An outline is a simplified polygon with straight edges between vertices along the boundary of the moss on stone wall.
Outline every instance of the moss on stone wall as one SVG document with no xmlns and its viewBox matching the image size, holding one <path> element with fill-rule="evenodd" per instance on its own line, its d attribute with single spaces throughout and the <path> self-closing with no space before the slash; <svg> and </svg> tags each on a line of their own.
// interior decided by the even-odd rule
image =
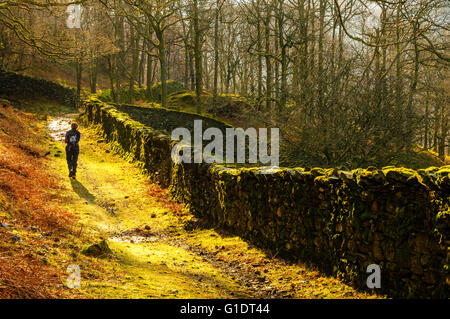
<svg viewBox="0 0 450 319">
<path fill-rule="evenodd" d="M 179 113 L 175 124 L 166 122 L 161 126 L 151 120 L 139 122 L 132 112 L 124 112 L 124 107 L 117 108 L 103 104 L 96 100 L 88 100 L 83 118 L 90 123 L 101 125 L 106 138 L 130 158 L 137 161 L 161 184 L 170 188 L 174 198 L 185 203 L 190 210 L 217 226 L 225 227 L 258 245 L 272 250 L 284 257 L 312 262 L 328 273 L 335 275 L 362 289 L 366 289 L 367 265 L 374 263 L 381 267 L 382 283 L 381 292 L 397 297 L 449 297 L 450 189 L 450 166 L 416 171 L 394 167 L 359 169 L 351 171 L 316 168 L 309 170 L 301 168 L 263 171 L 259 168 L 230 169 L 221 165 L 173 163 L 170 156 L 172 147 L 177 141 L 171 141 L 166 131 L 156 130 L 148 125 L 163 129 L 177 125 L 184 117 Z M 169 121 L 170 117 L 166 110 L 152 110 L 159 113 Z M 185 121 L 193 121 L 187 115 Z"/>
</svg>

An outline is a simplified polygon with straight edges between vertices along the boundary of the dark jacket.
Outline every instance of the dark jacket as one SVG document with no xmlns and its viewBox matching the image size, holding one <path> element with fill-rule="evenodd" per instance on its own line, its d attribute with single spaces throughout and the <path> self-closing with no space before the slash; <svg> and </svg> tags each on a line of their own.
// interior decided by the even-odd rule
<svg viewBox="0 0 450 319">
<path fill-rule="evenodd" d="M 79 152 L 79 142 L 81 138 L 81 135 L 79 131 L 75 129 L 76 130 L 72 129 L 73 130 L 67 131 L 65 136 L 66 150 L 68 152 Z"/>
</svg>

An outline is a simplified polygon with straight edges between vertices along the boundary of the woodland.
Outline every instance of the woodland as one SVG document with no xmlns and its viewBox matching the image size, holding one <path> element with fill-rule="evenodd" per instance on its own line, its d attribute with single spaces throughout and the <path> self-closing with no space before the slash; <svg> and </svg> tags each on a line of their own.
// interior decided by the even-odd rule
<svg viewBox="0 0 450 319">
<path fill-rule="evenodd" d="M 281 162 L 284 166 L 310 166 L 352 168 L 358 167 L 396 165 L 418 168 L 443 164 L 449 151 L 449 3 L 444 0 L 411 1 L 313 0 L 186 1 L 178 0 L 134 1 L 51 1 L 2 1 L 0 8 L 1 45 L 0 50 L 0 68 L 50 78 L 76 87 L 78 95 L 103 92 L 110 101 L 118 103 L 154 102 L 162 106 L 210 114 L 242 127 L 279 127 L 282 133 Z M 151 90 L 156 84 L 159 90 L 155 97 Z"/>
</svg>

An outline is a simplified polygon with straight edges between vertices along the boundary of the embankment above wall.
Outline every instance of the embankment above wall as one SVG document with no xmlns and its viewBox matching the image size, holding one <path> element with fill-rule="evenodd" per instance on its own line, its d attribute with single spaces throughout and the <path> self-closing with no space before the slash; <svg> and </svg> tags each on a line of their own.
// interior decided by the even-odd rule
<svg viewBox="0 0 450 319">
<path fill-rule="evenodd" d="M 34 99 L 43 97 L 57 102 L 63 105 L 70 106 L 76 106 L 76 94 L 75 89 L 71 89 L 50 81 L 37 79 L 21 74 L 0 70 L 0 95 L 7 97 L 14 97 L 18 95 L 22 98 L 26 97 L 27 98 Z"/>
</svg>

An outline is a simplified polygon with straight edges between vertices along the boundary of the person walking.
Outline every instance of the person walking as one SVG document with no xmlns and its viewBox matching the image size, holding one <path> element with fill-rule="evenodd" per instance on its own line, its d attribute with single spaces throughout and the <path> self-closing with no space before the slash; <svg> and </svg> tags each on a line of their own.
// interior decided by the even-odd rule
<svg viewBox="0 0 450 319">
<path fill-rule="evenodd" d="M 81 136 L 80 132 L 78 130 L 78 123 L 71 123 L 71 130 L 67 131 L 65 136 L 66 150 L 66 158 L 68 166 L 69 172 L 69 177 L 76 178 L 77 163 L 79 152 L 79 143 Z"/>
</svg>

